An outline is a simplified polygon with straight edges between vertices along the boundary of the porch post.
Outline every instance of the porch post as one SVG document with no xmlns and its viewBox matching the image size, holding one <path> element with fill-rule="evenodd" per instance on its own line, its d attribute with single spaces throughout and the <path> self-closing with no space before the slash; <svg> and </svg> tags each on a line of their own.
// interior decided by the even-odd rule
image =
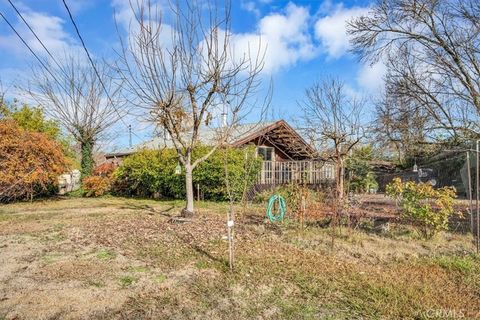
<svg viewBox="0 0 480 320">
<path fill-rule="evenodd" d="M 313 166 L 313 162 L 311 161 L 309 161 L 308 164 L 308 183 L 311 184 L 312 184 L 312 180 L 313 174 L 312 170 Z"/>
<path fill-rule="evenodd" d="M 266 165 L 265 161 L 262 161 L 262 165 L 261 172 L 260 177 L 261 175 L 261 184 L 264 184 L 265 182 L 265 167 L 266 167 L 265 163 Z"/>
</svg>

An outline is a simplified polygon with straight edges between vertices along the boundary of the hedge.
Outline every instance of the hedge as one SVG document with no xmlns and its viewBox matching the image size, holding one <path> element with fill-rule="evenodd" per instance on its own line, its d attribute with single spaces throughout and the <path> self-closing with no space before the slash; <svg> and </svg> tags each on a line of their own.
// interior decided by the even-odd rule
<svg viewBox="0 0 480 320">
<path fill-rule="evenodd" d="M 122 195 L 149 197 L 176 198 L 181 199 L 185 197 L 185 177 L 183 167 L 180 175 L 175 175 L 175 169 L 179 163 L 175 149 L 164 149 L 162 150 L 143 150 L 127 157 L 114 173 L 113 192 Z M 205 199 L 212 200 L 228 201 L 229 197 L 226 186 L 226 176 L 225 163 L 227 163 L 227 169 L 233 198 L 237 200 L 241 199 L 244 190 L 248 190 L 254 183 L 261 167 L 261 160 L 255 156 L 255 148 L 249 147 L 248 148 L 236 149 L 229 148 L 216 150 L 208 159 L 201 163 L 194 169 L 193 176 L 194 190 L 199 185 L 201 192 Z M 209 148 L 204 145 L 195 149 L 193 153 L 193 160 L 207 153 Z"/>
</svg>

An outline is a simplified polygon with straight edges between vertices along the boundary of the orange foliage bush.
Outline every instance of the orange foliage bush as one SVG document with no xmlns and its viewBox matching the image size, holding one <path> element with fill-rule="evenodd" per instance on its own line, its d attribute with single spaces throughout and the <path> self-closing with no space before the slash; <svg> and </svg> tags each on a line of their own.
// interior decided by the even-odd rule
<svg viewBox="0 0 480 320">
<path fill-rule="evenodd" d="M 82 182 L 84 191 L 85 191 L 84 195 L 87 197 L 96 197 L 101 196 L 110 191 L 111 185 L 111 183 L 110 178 L 102 176 L 89 176 L 84 178 Z"/>
<path fill-rule="evenodd" d="M 118 165 L 112 162 L 106 162 L 102 164 L 97 166 L 94 170 L 93 173 L 93 175 L 98 176 L 110 177 L 118 166 Z"/>
<path fill-rule="evenodd" d="M 53 187 L 58 183 L 58 176 L 68 169 L 68 163 L 65 157 L 60 144 L 42 133 L 28 131 L 19 127 L 14 120 L 0 120 L 0 201 L 4 202 L 13 201 L 19 199 L 33 199 L 35 195 L 43 194 Z"/>
</svg>

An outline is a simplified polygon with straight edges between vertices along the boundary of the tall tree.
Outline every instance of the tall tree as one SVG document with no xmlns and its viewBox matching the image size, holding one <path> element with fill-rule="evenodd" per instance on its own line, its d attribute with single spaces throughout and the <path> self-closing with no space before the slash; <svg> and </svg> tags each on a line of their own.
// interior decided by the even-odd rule
<svg viewBox="0 0 480 320">
<path fill-rule="evenodd" d="M 121 86 L 117 84 L 111 73 L 111 69 L 105 63 L 96 62 L 97 74 L 93 68 L 83 60 L 76 56 L 68 55 L 57 64 L 48 65 L 48 69 L 41 67 L 34 67 L 27 91 L 44 109 L 47 114 L 58 121 L 80 146 L 81 160 L 81 169 L 82 177 L 90 175 L 94 166 L 93 153 L 95 144 L 109 128 L 125 115 L 124 111 L 121 93 Z"/>
<path fill-rule="evenodd" d="M 305 99 L 299 103 L 303 110 L 303 120 L 305 124 L 307 133 L 312 141 L 323 146 L 325 152 L 324 156 L 334 161 L 336 166 L 336 191 L 338 199 L 342 199 L 344 195 L 344 186 L 345 162 L 350 152 L 361 140 L 365 136 L 365 131 L 361 116 L 364 103 L 362 99 L 350 98 L 346 95 L 344 84 L 337 79 L 332 78 L 313 84 L 310 88 L 306 89 Z"/>
<path fill-rule="evenodd" d="M 374 124 L 374 130 L 376 141 L 382 149 L 394 150 L 393 154 L 396 158 L 398 165 L 405 165 L 416 157 L 424 155 L 429 148 L 425 148 L 434 137 L 430 135 L 435 132 L 436 125 L 432 123 L 428 114 L 424 109 L 413 102 L 401 96 L 389 93 L 384 93 L 376 103 L 376 112 Z"/>
<path fill-rule="evenodd" d="M 202 162 L 212 155 L 214 151 L 225 143 L 242 119 L 256 107 L 263 111 L 268 102 L 268 98 L 257 104 L 250 100 L 256 93 L 261 83 L 259 75 L 263 67 L 263 51 L 259 45 L 252 55 L 247 51 L 239 57 L 235 57 L 232 41 L 230 2 L 219 3 L 192 1 L 178 1 L 171 5 L 170 11 L 164 15 L 171 18 L 171 25 L 162 21 L 160 9 L 148 1 L 139 0 L 130 5 L 135 19 L 130 24 L 129 37 L 126 43 L 122 41 L 122 49 L 119 61 L 116 66 L 119 75 L 124 81 L 132 97 L 131 104 L 145 110 L 150 120 L 167 133 L 167 139 L 171 141 L 177 153 L 179 161 L 185 170 L 186 182 L 186 206 L 182 212 L 183 216 L 192 216 L 194 211 L 192 176 L 193 170 Z M 192 160 L 192 152 L 199 143 L 202 132 L 207 129 L 217 132 L 208 144 L 212 147 L 204 156 Z M 218 126 L 212 118 L 223 115 L 223 125 Z"/>
<path fill-rule="evenodd" d="M 475 0 L 379 0 L 366 15 L 355 18 L 348 23 L 348 30 L 354 50 L 364 60 L 372 63 L 381 60 L 386 63 L 389 73 L 387 80 L 387 93 L 397 97 L 401 96 L 407 103 L 413 103 L 424 111 L 435 125 L 430 125 L 431 135 L 438 137 L 449 136 L 455 140 L 476 137 L 480 134 L 480 31 L 480 3 Z"/>
</svg>

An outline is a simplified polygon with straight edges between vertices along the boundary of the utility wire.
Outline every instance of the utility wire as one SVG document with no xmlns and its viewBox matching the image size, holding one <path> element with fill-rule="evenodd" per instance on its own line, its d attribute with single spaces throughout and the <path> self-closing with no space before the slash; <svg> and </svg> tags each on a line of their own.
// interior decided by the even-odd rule
<svg viewBox="0 0 480 320">
<path fill-rule="evenodd" d="M 123 123 L 128 128 L 129 126 L 123 119 L 112 100 L 101 77 L 100 76 L 97 68 L 87 48 L 83 38 L 75 21 L 71 12 L 71 11 L 66 2 L 66 0 L 62 0 L 63 3 L 68 13 L 70 19 L 75 29 L 76 33 L 80 40 L 83 48 L 86 53 L 87 56 L 89 61 L 92 66 L 95 73 L 98 78 L 101 85 L 110 103 Z M 140 139 L 140 137 L 134 132 L 132 132 L 136 137 Z"/>
<path fill-rule="evenodd" d="M 62 73 L 68 78 L 68 76 L 63 68 L 33 29 L 28 22 L 15 5 L 11 0 L 8 0 L 9 3 L 37 40 L 41 45 L 48 55 L 57 66 Z M 100 78 L 98 70 L 97 70 L 89 53 L 86 49 L 85 44 L 74 21 L 68 6 L 66 6 L 68 12 L 78 34 L 84 48 L 90 61 L 94 69 L 96 75 L 99 79 L 103 89 L 107 95 L 109 102 L 112 106 L 125 126 L 130 127 L 125 122 L 116 108 L 111 99 L 101 78 Z M 44 63 L 37 58 L 43 66 L 55 80 L 58 84 L 60 82 L 56 79 Z M 2 16 L 19 37 L 21 38 L 19 34 L 14 29 L 10 23 Z M 75 86 L 79 94 L 85 97 L 82 91 Z M 141 139 L 135 132 L 131 132 L 138 138 Z M 36 56 L 31 48 L 29 47 L 30 52 Z M 21 39 L 24 44 L 27 43 Z M 66 91 L 64 87 L 61 88 Z"/>
<path fill-rule="evenodd" d="M 77 102 L 76 101 L 71 95 L 68 91 L 56 77 L 45 64 L 43 60 L 40 58 L 38 56 L 25 40 L 19 33 L 6 17 L 0 10 L 0 15 L 22 42 L 39 62 L 44 69 L 48 72 L 53 79 L 66 93 L 72 100 L 75 104 Z M 78 104 L 77 105 L 79 108 Z"/>
<path fill-rule="evenodd" d="M 22 20 L 44 49 L 50 57 L 55 63 L 59 68 L 62 72 L 63 70 L 61 66 L 50 51 L 45 45 L 35 32 L 33 29 L 21 13 L 13 3 L 11 0 L 8 0 L 9 4 L 11 5 L 18 15 Z"/>
<path fill-rule="evenodd" d="M 64 75 L 66 80 L 68 80 L 69 76 L 62 66 L 61 65 L 55 58 L 53 55 L 36 33 L 21 13 L 13 3 L 11 0 L 8 0 L 9 3 L 27 27 L 44 49 L 52 60 L 63 74 Z M 85 99 L 87 99 L 81 90 L 73 83 L 73 86 L 81 96 Z"/>
<path fill-rule="evenodd" d="M 72 96 L 70 93 L 57 78 L 45 64 L 45 63 L 35 52 L 28 44 L 25 40 L 19 33 L 2 12 L 0 10 L 0 15 L 5 21 L 21 41 L 28 49 L 31 53 L 38 61 L 40 64 L 47 72 L 59 86 L 68 96 L 77 107 L 80 108 L 80 107 L 77 102 Z"/>
</svg>

